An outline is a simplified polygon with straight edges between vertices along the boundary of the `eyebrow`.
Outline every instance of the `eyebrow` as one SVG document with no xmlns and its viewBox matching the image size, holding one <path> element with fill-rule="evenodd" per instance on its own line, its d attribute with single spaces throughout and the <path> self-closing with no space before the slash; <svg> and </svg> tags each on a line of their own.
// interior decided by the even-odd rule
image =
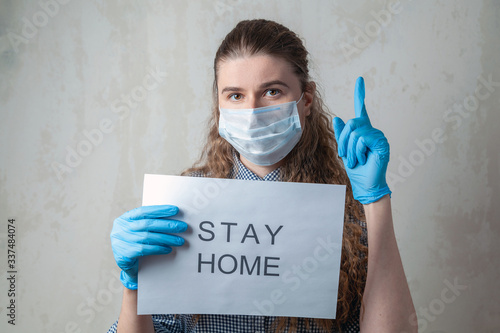
<svg viewBox="0 0 500 333">
<path fill-rule="evenodd" d="M 264 83 L 259 87 L 262 88 L 266 88 L 270 86 L 277 85 L 281 85 L 287 88 L 289 88 L 289 86 L 284 82 L 280 80 L 275 80 L 271 81 Z"/>
<path fill-rule="evenodd" d="M 278 85 L 285 86 L 283 87 L 289 88 L 289 86 L 284 82 L 280 80 L 274 80 L 272 81 L 266 82 L 260 85 L 260 89 L 263 89 L 271 86 Z M 221 94 L 225 93 L 226 92 L 237 92 L 242 90 L 242 88 L 237 87 L 233 87 L 229 86 L 231 87 L 224 87 L 226 88 L 222 89 Z"/>
</svg>

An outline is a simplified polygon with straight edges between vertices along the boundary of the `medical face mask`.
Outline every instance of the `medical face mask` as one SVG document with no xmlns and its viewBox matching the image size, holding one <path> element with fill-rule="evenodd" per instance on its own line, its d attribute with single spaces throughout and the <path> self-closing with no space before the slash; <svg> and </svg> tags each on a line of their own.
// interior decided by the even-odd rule
<svg viewBox="0 0 500 333">
<path fill-rule="evenodd" d="M 300 139 L 302 132 L 297 106 L 302 98 L 303 93 L 299 100 L 281 104 L 251 109 L 229 109 L 219 108 L 220 112 L 219 125 L 219 134 L 227 141 L 243 156 L 251 162 L 257 165 L 264 166 L 272 165 L 278 162 L 282 159 L 290 152 Z"/>
</svg>

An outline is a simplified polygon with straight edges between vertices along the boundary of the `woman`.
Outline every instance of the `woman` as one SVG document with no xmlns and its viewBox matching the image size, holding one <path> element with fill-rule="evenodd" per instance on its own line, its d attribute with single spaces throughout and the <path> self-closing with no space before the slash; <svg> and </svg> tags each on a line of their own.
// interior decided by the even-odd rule
<svg viewBox="0 0 500 333">
<path fill-rule="evenodd" d="M 244 332 L 248 331 L 309 332 L 416 332 L 417 328 L 410 324 L 414 309 L 399 254 L 393 230 L 390 201 L 390 191 L 384 178 L 389 158 L 389 146 L 383 133 L 371 126 L 364 104 L 364 84 L 361 78 L 357 81 L 355 91 L 355 117 L 345 123 L 338 117 L 333 120 L 334 131 L 325 107 L 308 72 L 307 52 L 299 38 L 285 27 L 270 20 L 241 21 L 226 37 L 217 51 L 214 62 L 213 108 L 207 142 L 199 161 L 193 168 L 185 171 L 183 175 L 274 181 L 285 181 L 347 185 L 346 208 L 336 320 L 297 318 L 222 315 L 169 315 L 137 316 L 137 258 L 143 255 L 163 254 L 171 252 L 171 246 L 181 246 L 184 240 L 176 234 L 185 231 L 188 225 L 173 219 L 178 210 L 174 205 L 141 207 L 126 213 L 115 220 L 111 235 L 113 251 L 118 265 L 122 270 L 121 279 L 125 287 L 121 312 L 117 325 L 119 333 L 134 332 Z M 115 332 L 116 324 L 109 331 Z"/>
</svg>

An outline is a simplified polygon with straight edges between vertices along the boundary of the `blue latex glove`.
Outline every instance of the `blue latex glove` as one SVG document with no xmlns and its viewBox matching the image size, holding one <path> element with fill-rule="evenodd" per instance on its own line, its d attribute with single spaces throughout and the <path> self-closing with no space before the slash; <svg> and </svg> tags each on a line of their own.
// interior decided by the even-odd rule
<svg viewBox="0 0 500 333">
<path fill-rule="evenodd" d="M 390 150 L 388 142 L 383 133 L 379 130 L 372 127 L 364 103 L 365 94 L 364 81 L 362 77 L 359 77 L 356 82 L 354 97 L 355 118 L 349 120 L 346 124 L 338 117 L 333 118 L 333 125 L 338 147 L 338 154 L 343 160 L 353 191 L 354 198 L 363 204 L 368 204 L 378 200 L 391 192 L 386 182 L 386 172 L 389 160 Z"/>
<path fill-rule="evenodd" d="M 117 264 L 122 270 L 120 276 L 120 280 L 125 287 L 133 290 L 137 289 L 138 258 L 142 256 L 165 254 L 169 254 L 172 250 L 171 246 L 179 246 L 184 244 L 184 238 L 171 234 L 183 232 L 187 230 L 187 224 L 181 221 L 166 219 L 179 213 L 178 207 L 169 205 L 158 205 L 156 206 L 145 206 L 134 209 L 125 213 L 114 221 L 113 227 L 110 235 L 112 248 L 115 260 Z"/>
</svg>

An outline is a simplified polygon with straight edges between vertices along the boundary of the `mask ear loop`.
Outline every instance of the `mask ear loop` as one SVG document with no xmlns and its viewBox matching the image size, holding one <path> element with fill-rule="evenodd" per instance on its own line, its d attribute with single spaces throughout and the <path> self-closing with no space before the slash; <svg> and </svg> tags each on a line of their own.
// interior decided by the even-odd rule
<svg viewBox="0 0 500 333">
<path fill-rule="evenodd" d="M 296 103 L 297 104 L 300 102 L 303 97 L 304 93 L 303 91 L 299 99 Z"/>
</svg>

